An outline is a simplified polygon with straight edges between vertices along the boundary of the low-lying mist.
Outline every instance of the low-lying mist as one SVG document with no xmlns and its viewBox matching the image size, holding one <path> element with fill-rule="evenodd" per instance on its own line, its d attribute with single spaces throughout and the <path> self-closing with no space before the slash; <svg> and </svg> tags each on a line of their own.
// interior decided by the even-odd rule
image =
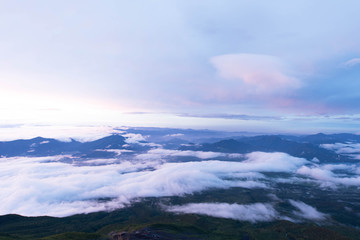
<svg viewBox="0 0 360 240">
<path fill-rule="evenodd" d="M 23 157 L 0 158 L 0 197 L 2 201 L 0 208 L 0 215 L 13 213 L 28 216 L 37 216 L 44 215 L 61 217 L 75 214 L 102 211 L 109 211 L 125 207 L 133 201 L 146 197 L 187 196 L 185 195 L 214 189 L 244 188 L 249 189 L 258 188 L 266 190 L 276 188 L 277 182 L 309 182 L 318 187 L 333 189 L 342 186 L 360 187 L 359 166 L 352 164 L 319 164 L 300 158 L 293 157 L 284 153 L 274 153 L 256 152 L 242 155 L 242 160 L 235 161 L 229 155 L 227 161 L 211 160 L 202 160 L 211 157 L 216 158 L 217 154 L 188 151 L 155 149 L 133 156 L 133 160 L 122 161 L 118 159 L 98 159 L 93 161 L 103 161 L 100 165 L 82 165 L 77 162 L 69 163 L 60 161 L 65 157 L 72 159 L 71 156 Z M 254 203 L 249 205 L 217 203 L 199 203 L 197 205 L 167 206 L 167 211 L 205 214 L 215 216 L 255 222 L 286 218 L 273 209 L 271 202 Z M 296 215 L 309 219 L 323 219 L 325 215 L 308 205 L 288 199 L 282 199 L 291 203 L 297 210 Z M 180 156 L 193 156 L 199 158 L 199 161 L 176 162 L 166 162 L 166 157 L 175 155 Z M 262 217 L 254 217 L 265 211 Z M 271 173 L 279 173 L 272 177 Z M 308 213 L 309 208 L 313 213 Z M 280 175 L 286 172 L 286 176 Z M 215 208 L 219 211 L 210 210 Z M 336 172 L 341 169 L 341 173 Z"/>
</svg>

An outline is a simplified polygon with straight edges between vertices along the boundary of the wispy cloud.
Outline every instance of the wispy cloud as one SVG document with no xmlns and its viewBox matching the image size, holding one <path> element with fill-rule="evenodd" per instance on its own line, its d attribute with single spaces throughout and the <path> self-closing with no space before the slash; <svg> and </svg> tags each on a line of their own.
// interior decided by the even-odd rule
<svg viewBox="0 0 360 240">
<path fill-rule="evenodd" d="M 231 204 L 227 203 L 192 203 L 184 205 L 164 206 L 167 211 L 182 214 L 198 214 L 211 216 L 215 217 L 235 219 L 235 220 L 252 222 L 253 223 L 265 221 L 272 221 L 282 219 L 294 222 L 306 220 L 317 221 L 322 221 L 327 219 L 331 216 L 320 212 L 315 208 L 303 202 L 289 199 L 290 204 L 298 210 L 292 212 L 292 217 L 286 216 L 291 214 L 282 215 L 275 209 L 274 204 L 268 203 L 239 204 L 235 203 Z M 281 200 L 276 197 L 275 201 Z"/>
<path fill-rule="evenodd" d="M 174 134 L 168 134 L 164 136 L 166 137 L 182 137 L 185 135 L 182 133 L 176 133 Z"/>
<path fill-rule="evenodd" d="M 125 133 L 127 134 L 121 135 L 126 138 L 125 141 L 125 142 L 130 144 L 133 143 L 139 143 L 147 140 L 146 139 L 142 134 L 129 133 Z"/>
<path fill-rule="evenodd" d="M 300 201 L 290 200 L 289 199 L 290 204 L 294 206 L 299 211 L 294 211 L 294 214 L 302 218 L 310 220 L 325 220 L 329 216 L 325 214 L 320 212 L 315 208 Z"/>
<path fill-rule="evenodd" d="M 351 59 L 347 61 L 344 63 L 343 62 L 343 66 L 350 68 L 355 66 L 359 64 L 360 64 L 360 58 L 354 58 L 352 59 Z"/>
<path fill-rule="evenodd" d="M 215 158 L 228 156 L 230 154 L 221 153 L 217 152 L 213 152 L 193 151 L 188 150 L 184 151 L 177 150 L 173 150 L 158 148 L 156 149 L 152 149 L 145 153 L 137 155 L 136 158 L 141 160 L 162 159 L 169 157 L 196 157 L 202 159 L 213 159 Z"/>
<path fill-rule="evenodd" d="M 246 221 L 254 223 L 264 221 L 270 221 L 274 220 L 278 218 L 278 214 L 271 204 L 265 203 L 258 203 L 243 205 L 238 204 L 218 203 L 193 203 L 189 204 L 180 206 L 171 206 L 166 208 L 167 211 L 178 213 L 192 213 L 206 215 L 216 217 L 225 218 L 229 218 L 242 221 Z"/>
<path fill-rule="evenodd" d="M 178 114 L 178 116 L 188 117 L 205 118 L 217 118 L 228 119 L 247 120 L 260 120 L 258 121 L 267 120 L 282 120 L 286 119 L 284 117 L 270 116 L 258 116 L 254 115 L 236 114 L 194 114 L 184 113 L 182 114 Z"/>
</svg>

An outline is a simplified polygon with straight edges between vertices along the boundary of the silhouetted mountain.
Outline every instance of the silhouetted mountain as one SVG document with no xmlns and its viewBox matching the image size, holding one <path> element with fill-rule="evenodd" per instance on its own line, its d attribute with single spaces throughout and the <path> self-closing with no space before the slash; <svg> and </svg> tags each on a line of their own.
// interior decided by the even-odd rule
<svg viewBox="0 0 360 240">
<path fill-rule="evenodd" d="M 87 152 L 99 149 L 120 149 L 124 148 L 122 147 L 125 143 L 125 139 L 123 136 L 114 134 L 115 135 L 108 136 L 94 141 L 88 142 L 83 143 L 80 147 L 79 150 L 82 152 Z"/>
<path fill-rule="evenodd" d="M 347 161 L 351 160 L 346 156 L 340 155 L 330 150 L 325 149 L 313 144 L 309 143 L 302 143 L 286 140 L 281 138 L 277 136 L 271 136 L 263 135 L 265 136 L 248 137 L 242 138 L 238 140 L 231 139 L 209 144 L 203 144 L 199 146 L 183 147 L 179 148 L 182 150 L 213 151 L 215 152 L 238 153 L 247 153 L 255 151 L 272 152 L 283 152 L 293 156 L 298 157 L 305 158 L 310 160 L 316 158 L 324 162 L 332 162 Z"/>
<path fill-rule="evenodd" d="M 323 162 L 336 161 L 341 161 L 350 160 L 346 157 L 338 154 L 334 152 L 317 146 L 310 143 L 302 143 L 286 140 L 276 136 L 261 136 L 257 137 L 247 138 L 247 143 L 255 147 L 257 151 L 272 152 L 284 152 L 296 157 L 300 157 L 305 158 L 310 160 L 316 158 Z"/>
<path fill-rule="evenodd" d="M 39 137 L 31 139 L 23 140 L 19 140 L 4 142 L 0 142 L 0 156 L 12 157 L 13 156 L 45 156 L 70 153 L 73 154 L 85 154 L 89 156 L 93 155 L 93 157 L 110 157 L 114 155 L 114 153 L 102 152 L 98 152 L 95 150 L 102 149 L 122 149 L 125 142 L 125 138 L 119 135 L 112 135 L 94 141 L 82 143 L 77 141 L 73 140 L 69 142 L 63 142 L 55 139 L 43 138 Z"/>
<path fill-rule="evenodd" d="M 248 144 L 244 142 L 237 141 L 233 139 L 227 139 L 229 140 L 224 140 L 217 142 L 213 143 L 203 144 L 201 148 L 203 152 L 204 151 L 224 152 L 233 153 L 247 153 L 251 152 L 255 150 L 254 146 Z"/>
<path fill-rule="evenodd" d="M 186 129 L 166 128 L 144 127 L 133 127 L 135 128 L 130 128 L 125 131 L 129 133 L 142 134 L 143 136 L 147 136 L 147 140 L 156 143 L 162 144 L 166 142 L 172 138 L 180 138 L 189 142 L 199 143 L 204 142 L 215 142 L 220 140 L 224 138 L 229 138 L 233 136 L 248 136 L 249 133 L 245 132 L 230 132 L 210 130 L 203 129 L 203 130 Z M 214 141 L 211 139 L 215 139 Z"/>
<path fill-rule="evenodd" d="M 336 134 L 329 134 L 329 135 L 321 133 L 317 133 L 319 134 L 305 136 L 301 138 L 299 138 L 299 141 L 303 142 L 307 142 L 315 144 L 327 144 L 338 143 L 355 142 L 360 143 L 360 135 L 346 133 Z"/>
<path fill-rule="evenodd" d="M 167 149 L 176 149 L 183 144 L 191 144 L 193 143 L 189 143 L 189 141 L 182 139 L 178 138 L 174 138 L 172 139 L 162 143 L 163 147 Z"/>
<path fill-rule="evenodd" d="M 60 154 L 64 152 L 71 152 L 75 151 L 82 144 L 76 141 L 66 142 L 58 141 L 58 140 L 39 137 L 31 139 L 25 140 L 18 140 L 6 142 L 0 142 L 0 155 L 9 157 L 14 156 L 25 156 L 23 155 L 38 156 L 53 155 Z"/>
<path fill-rule="evenodd" d="M 236 139 L 227 139 L 214 142 L 209 142 L 199 145 L 199 144 L 187 146 L 189 142 L 187 139 L 177 138 L 171 138 L 162 143 L 165 148 L 185 150 L 208 151 L 234 153 L 249 153 L 254 151 L 273 152 L 284 152 L 294 156 L 309 159 L 317 158 L 321 161 L 327 162 L 342 161 L 350 161 L 349 157 L 337 154 L 333 151 L 322 148 L 318 145 L 326 143 L 350 142 L 360 142 L 360 136 L 353 134 L 334 134 L 328 135 L 320 133 L 315 135 L 301 136 L 265 135 L 250 137 L 240 137 Z M 0 142 L 0 156 L 12 157 L 13 156 L 45 156 L 63 154 L 72 154 L 75 156 L 85 158 L 109 158 L 117 156 L 117 152 L 105 151 L 111 149 L 123 149 L 132 150 L 137 153 L 149 150 L 152 146 L 146 143 L 132 144 L 127 144 L 124 137 L 120 135 L 115 134 L 97 140 L 83 143 L 73 140 L 69 142 L 64 142 L 53 139 L 39 137 L 26 140 L 18 140 L 6 142 Z"/>
</svg>

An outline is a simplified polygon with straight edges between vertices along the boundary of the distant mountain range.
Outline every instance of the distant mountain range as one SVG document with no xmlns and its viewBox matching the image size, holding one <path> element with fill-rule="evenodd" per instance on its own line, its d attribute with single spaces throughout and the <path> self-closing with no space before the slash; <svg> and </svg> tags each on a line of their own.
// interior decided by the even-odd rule
<svg viewBox="0 0 360 240">
<path fill-rule="evenodd" d="M 221 140 L 213 142 L 214 138 L 210 133 L 207 143 L 205 138 L 201 144 L 194 144 L 189 141 L 188 136 L 191 132 L 193 137 L 197 135 L 186 129 L 187 136 L 183 138 L 180 134 L 173 134 L 179 131 L 172 131 L 170 135 L 165 129 L 157 133 L 154 129 L 153 132 L 146 131 L 146 133 L 155 133 L 155 137 L 148 137 L 164 148 L 169 149 L 200 151 L 206 151 L 228 153 L 248 153 L 256 151 L 269 152 L 283 152 L 296 157 L 305 158 L 309 160 L 317 159 L 323 162 L 347 162 L 352 160 L 349 156 L 339 154 L 331 150 L 326 149 L 320 146 L 321 144 L 344 143 L 360 143 L 360 136 L 358 135 L 345 133 L 328 135 L 320 133 L 319 134 L 303 136 L 281 135 L 263 135 L 248 137 L 237 136 L 229 138 L 220 138 Z M 119 150 L 123 149 L 130 150 L 137 152 L 145 151 L 151 148 L 145 144 L 128 144 L 125 137 L 116 134 L 93 141 L 87 142 L 81 142 L 73 140 L 65 142 L 54 139 L 38 137 L 31 139 L 0 142 L 0 156 L 8 157 L 21 156 L 46 156 L 64 154 L 70 154 L 77 157 L 88 158 L 109 158 L 117 156 L 116 152 L 107 150 Z M 172 133 L 175 137 L 170 137 Z"/>
<path fill-rule="evenodd" d="M 281 137 L 285 139 L 291 140 L 299 142 L 317 144 L 317 145 L 322 144 L 344 143 L 350 142 L 355 143 L 360 143 L 360 135 L 346 133 L 332 134 L 328 134 L 318 133 L 318 134 L 302 136 L 300 137 L 293 136 L 279 135 Z"/>
<path fill-rule="evenodd" d="M 190 146 L 186 146 L 179 148 L 182 150 L 209 151 L 215 152 L 234 153 L 248 153 L 256 151 L 269 152 L 283 152 L 296 157 L 299 157 L 311 160 L 315 158 L 323 162 L 333 162 L 350 161 L 349 157 L 338 154 L 333 151 L 325 149 L 320 147 L 316 144 L 310 143 L 292 141 L 284 139 L 278 136 L 272 135 L 263 135 L 265 136 L 248 137 L 237 139 L 231 139 L 219 141 L 214 143 Z M 315 138 L 317 142 L 321 142 L 319 140 Z M 307 138 L 312 139 L 312 137 L 310 136 Z"/>
<path fill-rule="evenodd" d="M 125 144 L 125 138 L 119 135 L 112 135 L 97 140 L 83 143 L 78 141 L 73 140 L 69 142 L 64 142 L 54 139 L 38 137 L 32 139 L 24 140 L 6 141 L 8 142 L 0 142 L 0 155 L 5 157 L 22 156 L 47 156 L 52 155 L 67 154 L 88 155 L 95 154 L 96 150 L 101 149 L 124 149 L 123 145 Z M 109 152 L 102 152 L 102 154 L 109 156 L 115 153 Z"/>
</svg>

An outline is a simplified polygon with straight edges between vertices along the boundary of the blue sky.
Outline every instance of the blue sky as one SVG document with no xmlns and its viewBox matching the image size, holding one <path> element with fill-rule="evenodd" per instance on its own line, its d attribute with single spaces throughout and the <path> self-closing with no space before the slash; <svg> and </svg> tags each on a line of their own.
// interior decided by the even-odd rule
<svg viewBox="0 0 360 240">
<path fill-rule="evenodd" d="M 15 124 L 123 125 L 144 126 L 185 127 L 233 130 L 297 132 L 359 132 L 360 120 L 360 17 L 358 13 L 360 2 L 355 0 L 341 1 L 330 0 L 326 1 L 287 1 L 283 0 L 265 1 L 248 1 L 236 0 L 214 1 L 167 0 L 99 1 L 39 1 L 0 0 L 0 127 Z"/>
</svg>

